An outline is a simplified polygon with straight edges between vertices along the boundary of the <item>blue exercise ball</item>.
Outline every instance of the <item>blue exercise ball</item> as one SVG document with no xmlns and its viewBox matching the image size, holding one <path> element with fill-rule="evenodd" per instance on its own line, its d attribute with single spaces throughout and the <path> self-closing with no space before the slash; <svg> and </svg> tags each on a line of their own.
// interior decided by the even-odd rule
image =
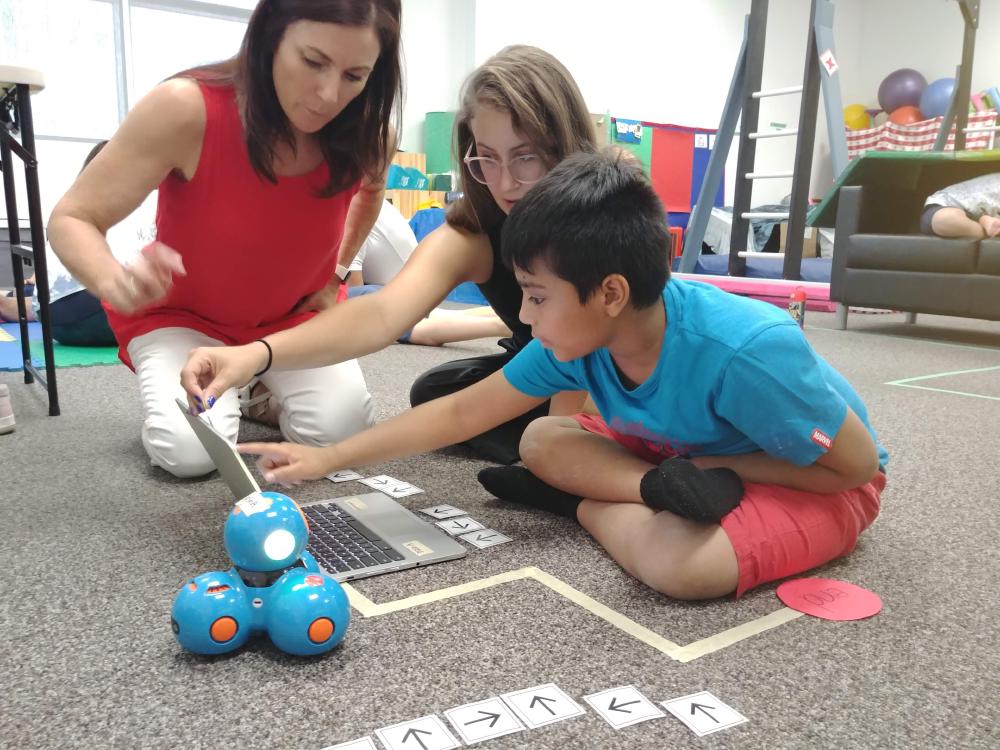
<svg viewBox="0 0 1000 750">
<path fill-rule="evenodd" d="M 878 92 L 878 100 L 881 108 L 889 113 L 903 106 L 915 106 L 919 105 L 921 97 L 928 84 L 924 76 L 914 69 L 908 68 L 903 68 L 890 73 L 880 84 Z"/>
<path fill-rule="evenodd" d="M 935 117 L 942 116 L 946 114 L 952 98 L 955 86 L 955 78 L 940 78 L 928 84 L 920 98 L 919 107 L 924 117 L 929 119 Z"/>
</svg>

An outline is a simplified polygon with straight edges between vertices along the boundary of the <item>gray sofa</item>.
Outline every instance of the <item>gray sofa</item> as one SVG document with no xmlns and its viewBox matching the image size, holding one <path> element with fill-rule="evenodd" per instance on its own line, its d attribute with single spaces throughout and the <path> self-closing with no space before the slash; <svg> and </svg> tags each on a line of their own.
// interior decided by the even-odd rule
<svg viewBox="0 0 1000 750">
<path fill-rule="evenodd" d="M 1000 150 L 948 152 L 869 152 L 851 162 L 822 201 L 809 213 L 809 225 L 836 228 L 830 283 L 830 299 L 838 303 L 838 324 L 846 328 L 848 307 L 854 306 L 906 311 L 911 323 L 919 312 L 1000 321 L 1000 240 L 965 241 L 931 237 L 920 233 L 919 221 L 926 198 L 939 189 L 984 174 L 1000 172 Z"/>
<path fill-rule="evenodd" d="M 838 303 L 837 320 L 840 328 L 846 328 L 848 306 L 872 307 L 909 312 L 908 322 L 914 322 L 917 312 L 993 320 L 1000 320 L 1000 240 L 973 240 L 945 239 L 916 234 L 898 234 L 879 231 L 878 216 L 867 216 L 863 186 L 849 186 L 840 189 L 831 277 L 830 298 Z"/>
</svg>

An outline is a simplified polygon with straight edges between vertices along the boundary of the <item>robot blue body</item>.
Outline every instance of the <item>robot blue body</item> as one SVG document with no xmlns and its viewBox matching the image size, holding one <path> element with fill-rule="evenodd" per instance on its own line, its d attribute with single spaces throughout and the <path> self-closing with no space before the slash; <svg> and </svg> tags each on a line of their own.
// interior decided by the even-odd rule
<svg viewBox="0 0 1000 750">
<path fill-rule="evenodd" d="M 305 656 L 321 654 L 341 643 L 349 624 L 350 610 L 346 594 L 336 581 L 323 573 L 313 556 L 305 550 L 308 539 L 308 525 L 299 507 L 287 496 L 273 492 L 261 492 L 248 496 L 235 505 L 225 524 L 224 538 L 226 549 L 235 565 L 230 570 L 205 573 L 192 578 L 178 593 L 174 600 L 171 625 L 177 639 L 184 648 L 199 654 L 221 654 L 237 649 L 257 633 L 266 633 L 278 648 L 288 653 Z"/>
</svg>

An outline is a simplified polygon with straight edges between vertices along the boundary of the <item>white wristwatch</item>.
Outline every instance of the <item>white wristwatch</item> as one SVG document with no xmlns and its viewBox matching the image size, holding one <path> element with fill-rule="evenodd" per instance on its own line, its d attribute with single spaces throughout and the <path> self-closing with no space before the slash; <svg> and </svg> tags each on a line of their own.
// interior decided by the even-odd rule
<svg viewBox="0 0 1000 750">
<path fill-rule="evenodd" d="M 346 282 L 352 272 L 349 268 L 342 265 L 338 264 L 335 271 L 336 275 L 342 282 Z"/>
</svg>

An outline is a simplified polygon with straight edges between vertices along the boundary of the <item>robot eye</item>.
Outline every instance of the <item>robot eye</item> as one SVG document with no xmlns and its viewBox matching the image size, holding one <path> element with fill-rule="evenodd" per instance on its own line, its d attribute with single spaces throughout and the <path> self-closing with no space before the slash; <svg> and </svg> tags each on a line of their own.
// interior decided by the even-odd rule
<svg viewBox="0 0 1000 750">
<path fill-rule="evenodd" d="M 263 545 L 265 554 L 272 560 L 276 561 L 285 559 L 294 551 L 296 544 L 295 536 L 291 532 L 286 529 L 278 529 L 269 534 L 264 541 Z"/>
<path fill-rule="evenodd" d="M 220 584 L 216 585 L 207 587 L 206 591 L 206 595 L 213 595 L 223 593 L 230 590 L 230 586 L 226 584 Z"/>
</svg>

